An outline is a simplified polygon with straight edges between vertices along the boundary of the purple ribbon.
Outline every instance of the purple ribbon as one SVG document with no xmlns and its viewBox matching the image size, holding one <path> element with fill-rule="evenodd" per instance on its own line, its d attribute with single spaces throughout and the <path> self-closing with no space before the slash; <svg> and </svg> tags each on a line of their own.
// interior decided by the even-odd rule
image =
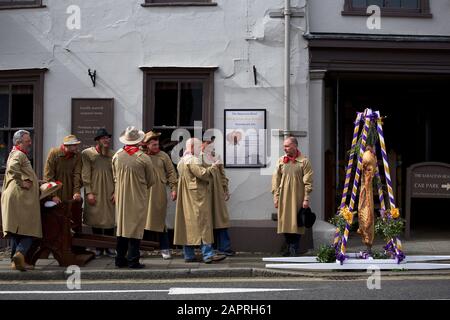
<svg viewBox="0 0 450 320">
<path fill-rule="evenodd" d="M 393 240 L 391 239 L 388 243 L 384 248 L 386 251 L 390 253 L 393 257 L 397 259 L 397 263 L 400 264 L 405 258 L 406 257 L 403 251 L 397 248 L 398 253 L 396 252 Z"/>
<path fill-rule="evenodd" d="M 371 256 L 370 255 L 368 252 L 364 251 L 365 252 L 360 252 L 359 254 L 359 258 L 363 259 L 367 259 Z"/>
<path fill-rule="evenodd" d="M 343 263 L 345 260 L 346 258 L 347 260 L 348 256 L 343 254 L 340 251 L 337 255 L 336 259 L 341 262 L 340 263 L 342 266 L 343 264 Z"/>
<path fill-rule="evenodd" d="M 378 118 L 378 115 L 374 112 L 371 113 L 371 114 L 367 116 L 370 120 L 371 122 L 375 122 Z"/>
</svg>

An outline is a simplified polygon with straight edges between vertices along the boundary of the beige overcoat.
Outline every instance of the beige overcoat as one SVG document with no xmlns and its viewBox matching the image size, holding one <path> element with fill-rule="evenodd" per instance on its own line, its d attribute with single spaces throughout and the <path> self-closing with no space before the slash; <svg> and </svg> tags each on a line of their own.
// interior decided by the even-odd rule
<svg viewBox="0 0 450 320">
<path fill-rule="evenodd" d="M 62 182 L 62 188 L 57 191 L 56 194 L 62 201 L 67 200 L 72 200 L 75 193 L 80 193 L 81 185 L 82 187 L 81 176 L 82 162 L 80 153 L 75 154 L 72 158 L 66 159 L 63 151 L 58 147 L 56 148 L 52 148 L 49 153 L 46 161 L 44 173 L 44 180 L 48 182 L 53 181 L 58 181 Z"/>
<path fill-rule="evenodd" d="M 148 210 L 148 205 L 150 190 L 149 190 L 156 180 L 151 159 L 143 151 L 138 151 L 131 156 L 121 148 L 113 157 L 113 178 L 115 182 L 115 195 L 116 203 L 115 207 L 117 230 L 117 236 L 129 238 L 142 239 Z"/>
<path fill-rule="evenodd" d="M 20 235 L 42 238 L 42 231 L 40 207 L 39 185 L 38 179 L 27 156 L 22 152 L 14 149 L 9 155 L 7 162 L 1 197 L 2 227 L 5 236 L 8 232 Z M 21 187 L 23 180 L 30 180 L 32 184 L 31 188 L 28 190 Z"/>
<path fill-rule="evenodd" d="M 174 238 L 174 244 L 181 245 L 191 245 L 212 244 L 214 240 L 213 235 L 213 227 L 208 184 L 211 172 L 218 169 L 213 165 L 208 168 L 203 168 L 201 158 L 190 155 L 185 155 L 180 160 L 177 167 L 179 175 L 175 221 Z"/>
<path fill-rule="evenodd" d="M 209 182 L 211 209 L 213 217 L 213 228 L 216 229 L 229 228 L 229 214 L 226 203 L 224 194 L 229 192 L 228 187 L 229 180 L 226 176 L 223 164 L 217 164 L 217 170 L 211 171 L 211 175 L 209 179 Z M 205 154 L 202 154 L 202 162 L 204 167 L 207 168 L 211 166 L 211 163 L 214 163 L 215 159 L 210 159 L 209 161 L 205 161 Z"/>
<path fill-rule="evenodd" d="M 111 199 L 114 192 L 114 184 L 112 170 L 112 161 L 113 153 L 110 149 L 108 155 L 102 155 L 93 147 L 86 149 L 81 153 L 82 157 L 82 180 L 84 188 L 85 198 L 83 217 L 83 222 L 91 227 L 109 229 L 115 227 L 115 207 Z M 86 199 L 89 193 L 94 194 L 96 199 L 96 205 L 90 205 Z"/>
<path fill-rule="evenodd" d="M 278 224 L 277 233 L 290 233 L 305 234 L 305 227 L 297 227 L 297 212 L 302 206 L 304 200 L 308 200 L 312 191 L 313 177 L 313 173 L 310 161 L 301 155 L 296 158 L 295 163 L 290 160 L 287 164 L 283 163 L 283 156 L 278 160 L 275 171 L 272 177 L 272 192 L 275 200 L 278 199 Z"/>
<path fill-rule="evenodd" d="M 178 185 L 177 173 L 171 160 L 167 153 L 161 151 L 154 155 L 150 155 L 154 168 L 156 176 L 155 184 L 150 189 L 148 211 L 145 229 L 158 232 L 163 232 L 165 229 L 165 223 L 167 208 L 167 199 L 166 184 L 170 187 L 171 191 L 177 191 L 177 183 Z"/>
</svg>

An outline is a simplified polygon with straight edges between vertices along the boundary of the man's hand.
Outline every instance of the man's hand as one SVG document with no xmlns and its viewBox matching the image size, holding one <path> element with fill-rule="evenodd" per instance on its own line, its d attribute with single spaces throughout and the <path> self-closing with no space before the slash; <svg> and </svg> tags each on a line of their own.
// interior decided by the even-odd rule
<svg viewBox="0 0 450 320">
<path fill-rule="evenodd" d="M 94 206 L 96 205 L 96 198 L 94 194 L 93 193 L 89 193 L 87 196 L 87 201 L 89 205 Z"/>
<path fill-rule="evenodd" d="M 274 200 L 274 205 L 277 210 L 278 208 L 278 199 Z"/>
<path fill-rule="evenodd" d="M 77 201 L 81 201 L 81 194 L 79 193 L 75 193 L 73 196 L 73 200 Z"/>
<path fill-rule="evenodd" d="M 230 196 L 228 192 L 225 192 L 224 195 L 224 200 L 227 201 L 230 199 Z"/>
<path fill-rule="evenodd" d="M 32 186 L 32 181 L 30 180 L 25 180 L 23 181 L 22 182 L 22 186 L 20 186 L 24 189 L 29 190 Z"/>
<path fill-rule="evenodd" d="M 57 196 L 53 196 L 52 199 L 52 201 L 56 203 L 57 204 L 61 203 L 61 199 Z"/>
<path fill-rule="evenodd" d="M 171 200 L 174 201 L 177 199 L 177 192 L 176 191 L 172 191 L 171 194 Z"/>
<path fill-rule="evenodd" d="M 309 207 L 309 200 L 304 200 L 303 203 L 303 208 L 305 208 L 305 209 Z"/>
<path fill-rule="evenodd" d="M 112 203 L 115 204 L 115 194 L 113 193 L 110 200 L 111 200 Z"/>
</svg>

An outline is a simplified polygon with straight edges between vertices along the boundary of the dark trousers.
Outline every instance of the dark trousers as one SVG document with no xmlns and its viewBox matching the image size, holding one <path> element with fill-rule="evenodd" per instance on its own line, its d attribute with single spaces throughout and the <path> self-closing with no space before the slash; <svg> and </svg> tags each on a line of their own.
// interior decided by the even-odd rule
<svg viewBox="0 0 450 320">
<path fill-rule="evenodd" d="M 116 266 L 122 267 L 125 266 L 131 266 L 139 264 L 140 252 L 139 250 L 140 246 L 140 239 L 129 238 L 121 237 L 117 237 L 116 255 L 115 262 Z"/>
<path fill-rule="evenodd" d="M 167 231 L 161 232 L 157 232 L 148 230 L 144 230 L 144 235 L 143 239 L 149 241 L 154 241 L 156 236 L 157 238 L 158 236 L 160 246 L 160 250 L 166 250 L 170 249 L 170 246 L 169 235 Z"/>
<path fill-rule="evenodd" d="M 11 260 L 17 251 L 18 251 L 24 255 L 25 257 L 32 244 L 33 240 L 33 238 L 32 237 L 19 235 L 15 234 L 16 235 L 11 235 Z"/>
<path fill-rule="evenodd" d="M 114 228 L 102 229 L 104 228 L 96 228 L 92 227 L 92 230 L 93 234 L 97 235 L 101 235 L 114 236 Z M 104 249 L 102 248 L 96 248 L 97 250 L 104 251 Z"/>
<path fill-rule="evenodd" d="M 286 241 L 288 251 L 295 254 L 299 252 L 300 242 L 301 236 L 300 234 L 290 233 L 284 233 L 284 234 Z"/>
</svg>

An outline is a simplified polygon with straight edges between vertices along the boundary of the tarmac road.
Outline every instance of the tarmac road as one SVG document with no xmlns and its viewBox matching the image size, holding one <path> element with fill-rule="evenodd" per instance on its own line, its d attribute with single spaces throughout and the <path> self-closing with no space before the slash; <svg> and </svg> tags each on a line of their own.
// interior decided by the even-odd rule
<svg viewBox="0 0 450 320">
<path fill-rule="evenodd" d="M 90 280 L 81 281 L 80 289 L 69 289 L 66 281 L 0 281 L 0 300 L 104 300 L 225 300 L 352 300 L 450 300 L 450 276 L 439 276 L 398 277 L 385 279 L 381 278 L 379 282 L 373 278 L 362 280 L 335 280 L 284 278 L 236 278 L 228 279 L 218 278 L 196 279 L 160 280 L 122 280 L 100 281 Z M 68 284 L 74 287 L 74 281 Z"/>
</svg>

